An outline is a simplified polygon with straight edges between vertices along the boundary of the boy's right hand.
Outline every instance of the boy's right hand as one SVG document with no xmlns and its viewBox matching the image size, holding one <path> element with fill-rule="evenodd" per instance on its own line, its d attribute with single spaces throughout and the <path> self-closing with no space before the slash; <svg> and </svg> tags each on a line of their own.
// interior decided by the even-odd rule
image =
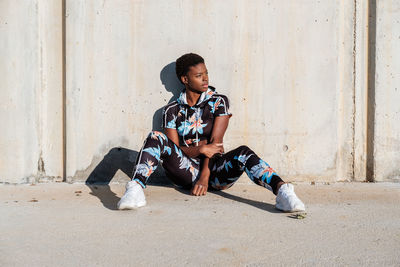
<svg viewBox="0 0 400 267">
<path fill-rule="evenodd" d="M 200 149 L 200 153 L 204 155 L 208 158 L 212 158 L 215 154 L 220 154 L 224 153 L 223 143 L 211 143 L 211 144 L 203 145 Z"/>
</svg>

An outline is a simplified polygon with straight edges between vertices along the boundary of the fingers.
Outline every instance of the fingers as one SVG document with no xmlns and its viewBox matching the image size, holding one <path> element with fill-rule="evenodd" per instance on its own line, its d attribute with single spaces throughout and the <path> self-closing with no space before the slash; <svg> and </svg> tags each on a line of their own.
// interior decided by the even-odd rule
<svg viewBox="0 0 400 267">
<path fill-rule="evenodd" d="M 214 145 L 213 149 L 214 147 L 214 152 L 217 153 L 223 153 L 224 151 L 223 144 L 221 143 L 217 144 L 212 144 Z"/>
<path fill-rule="evenodd" d="M 199 189 L 198 185 L 197 184 L 193 187 L 192 191 L 192 195 L 193 195 L 197 196 Z"/>
<path fill-rule="evenodd" d="M 206 195 L 207 189 L 203 188 L 202 193 L 201 191 L 200 196 L 202 196 Z"/>
<path fill-rule="evenodd" d="M 207 148 L 202 152 L 206 157 L 210 158 L 214 156 L 216 154 L 220 154 L 224 153 L 224 148 L 222 143 L 212 143 L 205 146 Z"/>
<path fill-rule="evenodd" d="M 224 150 L 223 143 L 215 143 L 215 144 L 218 148 L 219 149 L 219 153 L 224 153 Z"/>
<path fill-rule="evenodd" d="M 208 186 L 200 185 L 201 184 L 197 184 L 193 187 L 192 191 L 192 195 L 199 196 L 207 195 L 206 194 Z"/>
<path fill-rule="evenodd" d="M 198 196 L 199 195 L 200 187 L 196 184 L 193 189 L 192 192 L 193 195 Z"/>
<path fill-rule="evenodd" d="M 198 195 L 196 196 L 200 196 L 205 195 L 206 190 L 207 192 L 207 187 L 202 185 L 199 185 Z"/>
</svg>

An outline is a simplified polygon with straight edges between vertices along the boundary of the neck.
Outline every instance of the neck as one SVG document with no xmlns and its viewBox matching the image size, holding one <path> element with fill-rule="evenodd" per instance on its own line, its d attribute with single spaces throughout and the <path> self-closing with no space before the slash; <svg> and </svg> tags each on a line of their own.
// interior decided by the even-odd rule
<svg viewBox="0 0 400 267">
<path fill-rule="evenodd" d="M 197 92 L 186 88 L 186 100 L 189 106 L 194 106 L 198 101 L 201 95 L 201 92 Z"/>
</svg>

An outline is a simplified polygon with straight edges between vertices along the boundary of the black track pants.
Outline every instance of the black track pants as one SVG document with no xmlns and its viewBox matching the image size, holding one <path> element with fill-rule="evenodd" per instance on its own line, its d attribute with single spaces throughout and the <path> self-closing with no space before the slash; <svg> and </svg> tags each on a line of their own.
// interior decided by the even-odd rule
<svg viewBox="0 0 400 267">
<path fill-rule="evenodd" d="M 163 133 L 156 131 L 152 131 L 145 140 L 144 145 L 140 152 L 132 179 L 136 181 L 145 187 L 148 179 L 161 161 L 163 166 L 172 182 L 183 187 L 190 187 L 196 182 L 200 175 L 200 161 L 189 157 Z M 277 184 L 282 181 L 272 168 L 264 161 L 257 156 L 251 149 L 246 146 L 241 146 L 237 148 L 210 160 L 210 173 L 209 185 L 215 189 L 224 189 L 229 187 L 245 172 L 251 180 L 257 184 L 275 192 Z"/>
</svg>

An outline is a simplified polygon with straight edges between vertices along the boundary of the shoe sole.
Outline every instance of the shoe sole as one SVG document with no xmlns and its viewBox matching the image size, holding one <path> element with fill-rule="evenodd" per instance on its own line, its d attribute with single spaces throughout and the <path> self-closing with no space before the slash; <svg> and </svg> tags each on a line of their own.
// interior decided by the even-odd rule
<svg viewBox="0 0 400 267">
<path fill-rule="evenodd" d="M 129 210 L 136 209 L 142 207 L 146 205 L 146 202 L 139 202 L 137 205 L 133 206 L 131 206 L 125 205 L 121 207 L 122 206 L 117 207 L 119 211 L 120 210 Z"/>
<path fill-rule="evenodd" d="M 287 213 L 298 212 L 304 212 L 307 210 L 303 209 L 300 209 L 286 210 L 281 209 L 275 206 L 276 209 L 283 212 Z"/>
</svg>

